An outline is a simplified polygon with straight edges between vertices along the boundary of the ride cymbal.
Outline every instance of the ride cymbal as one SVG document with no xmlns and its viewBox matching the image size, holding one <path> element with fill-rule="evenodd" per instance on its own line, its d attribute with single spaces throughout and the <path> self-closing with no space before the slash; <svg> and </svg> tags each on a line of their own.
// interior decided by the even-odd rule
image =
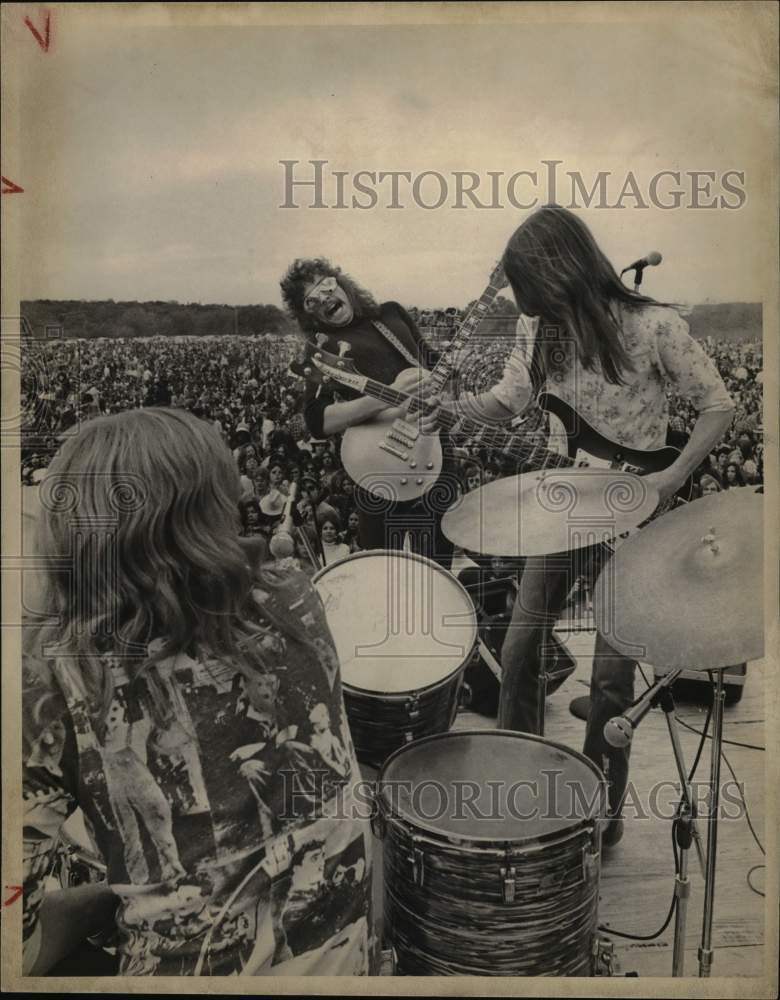
<svg viewBox="0 0 780 1000">
<path fill-rule="evenodd" d="M 746 487 L 704 497 L 666 514 L 621 545 L 597 580 L 593 597 L 594 618 L 598 631 L 616 651 L 662 668 L 717 669 L 764 656 L 763 601 L 763 497 Z"/>
</svg>

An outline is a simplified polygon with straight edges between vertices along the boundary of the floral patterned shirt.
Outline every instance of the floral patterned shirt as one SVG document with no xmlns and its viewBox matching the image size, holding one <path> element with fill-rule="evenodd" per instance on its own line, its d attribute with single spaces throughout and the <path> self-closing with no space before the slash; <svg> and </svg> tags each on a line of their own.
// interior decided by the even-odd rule
<svg viewBox="0 0 780 1000">
<path fill-rule="evenodd" d="M 545 388 L 573 407 L 580 416 L 606 437 L 628 447 L 648 450 L 665 446 L 669 415 L 668 392 L 673 391 L 690 402 L 699 413 L 733 410 L 734 404 L 714 364 L 690 333 L 687 322 L 673 308 L 650 305 L 635 309 L 620 307 L 622 341 L 635 370 L 624 372 L 624 384 L 611 384 L 606 380 L 597 361 L 593 370 L 589 370 L 577 359 L 573 342 L 562 341 L 551 350 Z M 538 319 L 521 316 L 517 326 L 516 345 L 508 358 L 501 380 L 491 390 L 505 407 L 515 413 L 522 411 L 532 396 L 527 364 L 538 328 Z"/>
<path fill-rule="evenodd" d="M 115 683 L 107 718 L 99 722 L 90 714 L 80 673 L 70 658 L 26 659 L 23 685 L 24 937 L 34 958 L 40 904 L 63 824 L 78 806 L 107 870 L 108 882 L 120 901 L 117 916 L 120 975 L 376 975 L 378 948 L 373 929 L 371 889 L 371 836 L 366 805 L 353 809 L 359 772 L 344 710 L 338 660 L 320 599 L 307 578 L 291 562 L 286 568 L 262 568 L 253 589 L 255 639 L 264 669 L 248 673 L 199 649 L 160 660 L 131 682 L 121 657 L 103 657 Z M 172 709 L 164 725 L 151 709 L 153 689 Z"/>
</svg>

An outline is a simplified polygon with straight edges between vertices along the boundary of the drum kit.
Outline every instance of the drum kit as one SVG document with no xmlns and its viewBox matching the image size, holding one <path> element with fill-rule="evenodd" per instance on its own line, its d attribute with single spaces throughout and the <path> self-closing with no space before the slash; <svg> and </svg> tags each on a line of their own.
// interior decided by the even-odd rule
<svg viewBox="0 0 780 1000">
<path fill-rule="evenodd" d="M 431 561 L 404 551 L 357 552 L 314 576 L 341 659 L 345 703 L 358 758 L 376 769 L 374 830 L 383 841 L 386 932 L 398 975 L 597 975 L 603 972 L 597 917 L 601 838 L 607 817 L 606 783 L 599 769 L 583 756 L 541 737 L 498 730 L 452 731 L 463 675 L 477 639 L 474 609 L 467 593 L 454 578 Z M 606 474 L 601 470 L 567 470 L 566 478 L 535 472 L 497 481 L 466 496 L 444 516 L 443 530 L 457 546 L 484 554 L 537 555 L 608 543 L 616 550 L 598 578 L 593 595 L 595 627 L 615 649 L 666 672 L 632 710 L 610 723 L 604 737 L 614 745 L 626 745 L 643 714 L 658 704 L 665 710 L 681 787 L 672 975 L 683 976 L 683 946 L 689 889 L 685 850 L 693 842 L 704 874 L 705 895 L 698 975 L 710 976 L 711 966 L 724 694 L 723 668 L 763 656 L 762 543 L 763 497 L 743 488 L 680 506 L 636 532 L 658 505 L 658 495 L 632 473 Z M 669 689 L 684 668 L 714 672 L 714 699 L 706 857 L 701 845 Z M 549 774 L 561 779 L 570 799 L 549 795 Z"/>
<path fill-rule="evenodd" d="M 314 574 L 341 662 L 345 704 L 358 759 L 377 769 L 373 826 L 383 845 L 385 927 L 397 975 L 589 976 L 609 973 L 609 946 L 599 938 L 597 914 L 602 835 L 607 819 L 606 781 L 588 758 L 540 736 L 499 730 L 451 731 L 462 695 L 463 675 L 477 644 L 476 612 L 466 589 L 436 563 L 408 551 L 368 551 L 356 553 Z M 688 893 L 686 846 L 694 842 L 706 878 L 699 976 L 711 974 L 725 666 L 763 656 L 762 585 L 762 497 L 744 489 L 704 498 L 672 511 L 621 543 L 599 577 L 592 595 L 596 628 L 616 649 L 668 671 L 626 716 L 613 720 L 607 740 L 620 746 L 650 707 L 664 707 L 681 785 L 681 812 L 691 836 L 683 843 L 676 877 L 673 975 L 683 975 L 683 946 Z M 647 519 L 659 499 L 636 475 L 568 470 L 568 484 L 536 472 L 498 481 L 467 496 L 444 517 L 443 528 L 453 542 L 473 552 L 519 555 L 554 553 L 616 539 Z M 706 858 L 701 846 L 668 692 L 683 668 L 715 672 Z M 103 877 L 89 851 L 73 840 L 64 842 L 59 873 L 63 885 Z"/>
</svg>

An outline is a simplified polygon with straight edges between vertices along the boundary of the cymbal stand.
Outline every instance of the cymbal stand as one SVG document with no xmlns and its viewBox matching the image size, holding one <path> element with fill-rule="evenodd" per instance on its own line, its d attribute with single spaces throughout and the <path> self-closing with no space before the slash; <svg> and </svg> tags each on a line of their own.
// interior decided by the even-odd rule
<svg viewBox="0 0 780 1000">
<path fill-rule="evenodd" d="M 678 869 L 675 876 L 675 917 L 672 976 L 681 977 L 684 973 L 684 950 L 688 900 L 690 893 L 690 880 L 688 874 L 688 852 L 692 843 L 696 850 L 702 874 L 706 879 L 706 864 L 700 837 L 696 822 L 696 808 L 692 797 L 677 724 L 674 716 L 675 706 L 671 688 L 683 671 L 679 668 L 671 670 L 656 682 L 649 703 L 650 708 L 661 707 L 664 713 L 673 751 L 681 789 L 681 797 L 674 823 L 674 831 L 679 854 Z"/>
<path fill-rule="evenodd" d="M 699 833 L 696 823 L 696 809 L 691 793 L 676 721 L 674 717 L 675 705 L 670 686 L 683 671 L 679 669 L 670 672 L 665 679 L 667 684 L 658 691 L 655 702 L 663 709 L 673 750 L 681 788 L 681 797 L 678 814 L 675 820 L 675 835 L 679 853 L 679 867 L 675 879 L 675 919 L 672 975 L 678 977 L 684 975 L 684 948 L 688 898 L 690 894 L 690 879 L 688 875 L 688 849 L 694 844 L 703 876 L 705 872 L 705 861 Z"/>
<path fill-rule="evenodd" d="M 718 668 L 714 694 L 710 781 L 710 795 L 707 825 L 707 860 L 705 878 L 705 891 L 703 921 L 701 944 L 698 951 L 699 965 L 699 977 L 706 978 L 710 976 L 713 955 L 712 942 L 712 935 L 714 911 L 714 898 L 720 789 L 720 770 L 722 746 L 723 716 L 723 708 L 725 700 L 725 692 L 723 684 L 723 668 Z"/>
</svg>

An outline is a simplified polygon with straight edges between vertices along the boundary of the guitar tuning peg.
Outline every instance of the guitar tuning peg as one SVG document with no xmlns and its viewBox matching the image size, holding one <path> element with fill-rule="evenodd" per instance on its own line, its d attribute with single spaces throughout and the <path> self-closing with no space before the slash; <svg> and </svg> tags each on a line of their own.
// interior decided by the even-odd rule
<svg viewBox="0 0 780 1000">
<path fill-rule="evenodd" d="M 316 342 L 318 347 L 322 348 L 327 343 L 328 339 L 328 335 L 320 332 L 316 334 Z"/>
<path fill-rule="evenodd" d="M 338 343 L 339 357 L 344 357 L 350 350 L 351 345 L 347 341 L 340 340 Z"/>
</svg>

